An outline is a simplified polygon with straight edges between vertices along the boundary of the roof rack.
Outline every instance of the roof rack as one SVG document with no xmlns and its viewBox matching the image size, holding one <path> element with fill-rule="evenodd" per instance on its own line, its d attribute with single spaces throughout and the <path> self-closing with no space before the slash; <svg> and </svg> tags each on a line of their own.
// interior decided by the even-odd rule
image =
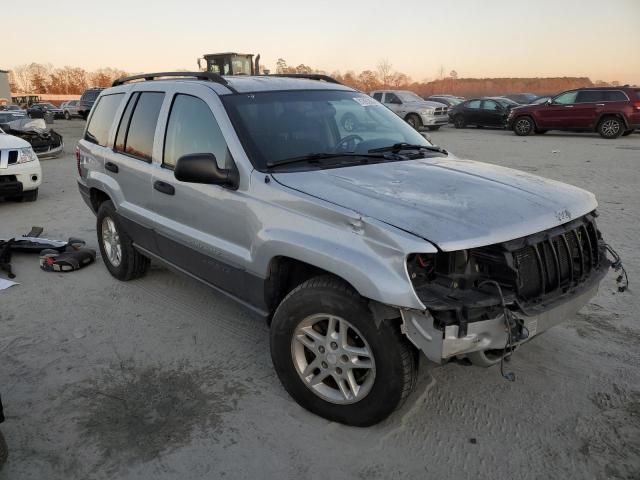
<svg viewBox="0 0 640 480">
<path fill-rule="evenodd" d="M 165 77 L 169 77 L 192 78 L 214 82 L 223 85 L 236 94 L 237 92 L 221 75 L 210 72 L 158 72 L 156 73 L 149 73 L 130 76 L 117 79 L 112 83 L 113 87 L 125 84 L 129 82 L 138 80 L 151 81 Z"/>
<path fill-rule="evenodd" d="M 324 74 L 320 74 L 308 73 L 310 74 L 302 73 L 284 73 L 280 74 L 270 74 L 267 76 L 280 77 L 299 78 L 315 80 L 329 82 L 327 83 L 332 83 L 342 85 L 339 81 L 332 77 L 328 75 Z"/>
</svg>

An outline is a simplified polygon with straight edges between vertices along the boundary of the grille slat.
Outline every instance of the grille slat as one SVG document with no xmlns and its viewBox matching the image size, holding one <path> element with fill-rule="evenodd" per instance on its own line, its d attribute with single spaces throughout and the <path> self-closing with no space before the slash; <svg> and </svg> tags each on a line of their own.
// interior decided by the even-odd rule
<svg viewBox="0 0 640 480">
<path fill-rule="evenodd" d="M 563 290 L 568 287 L 586 279 L 591 272 L 599 267 L 600 258 L 598 248 L 598 235 L 594 222 L 587 221 L 567 232 L 563 232 L 522 248 L 513 252 L 514 265 L 518 273 L 517 292 L 520 297 L 528 301 L 535 300 L 548 294 Z"/>
</svg>

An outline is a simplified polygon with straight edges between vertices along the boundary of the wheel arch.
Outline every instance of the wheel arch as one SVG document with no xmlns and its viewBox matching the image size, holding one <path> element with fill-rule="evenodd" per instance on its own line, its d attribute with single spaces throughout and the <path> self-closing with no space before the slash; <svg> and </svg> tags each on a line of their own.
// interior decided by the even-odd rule
<svg viewBox="0 0 640 480">
<path fill-rule="evenodd" d="M 623 124 L 625 129 L 629 129 L 629 125 L 625 116 L 618 112 L 602 112 L 604 113 L 600 113 L 594 126 L 595 129 L 597 130 L 603 120 L 609 117 L 613 117 L 617 118 L 621 120 Z"/>
</svg>

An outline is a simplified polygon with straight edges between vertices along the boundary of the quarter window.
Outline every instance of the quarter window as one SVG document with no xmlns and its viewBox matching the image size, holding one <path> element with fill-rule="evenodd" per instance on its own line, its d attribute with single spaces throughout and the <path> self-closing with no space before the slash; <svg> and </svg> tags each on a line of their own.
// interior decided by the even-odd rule
<svg viewBox="0 0 640 480">
<path fill-rule="evenodd" d="M 133 107 L 133 111 L 124 141 L 124 145 L 120 144 L 118 149 L 129 155 L 151 162 L 155 132 L 159 114 L 165 95 L 163 92 L 142 92 L 139 95 Z M 134 101 L 134 97 L 131 98 L 130 104 Z M 123 115 L 123 121 L 127 119 Z M 118 142 L 123 141 L 119 137 Z"/>
<path fill-rule="evenodd" d="M 606 101 L 625 102 L 628 100 L 628 99 L 625 93 L 619 90 L 614 90 L 610 91 L 606 91 L 605 93 L 605 97 Z"/>
<path fill-rule="evenodd" d="M 174 168 L 178 159 L 184 155 L 198 153 L 214 153 L 219 168 L 231 168 L 232 160 L 220 128 L 209 106 L 201 99 L 189 95 L 179 94 L 175 97 L 170 113 L 166 133 L 163 164 L 170 168 Z"/>
<path fill-rule="evenodd" d="M 566 92 L 562 94 L 561 94 L 553 99 L 553 103 L 560 104 L 571 104 L 575 103 L 577 94 L 579 92 L 575 91 L 570 91 L 572 92 Z"/>
<path fill-rule="evenodd" d="M 90 142 L 103 146 L 107 146 L 109 131 L 112 125 L 116 113 L 124 94 L 103 95 L 99 100 L 89 121 L 85 135 L 85 139 Z"/>
</svg>

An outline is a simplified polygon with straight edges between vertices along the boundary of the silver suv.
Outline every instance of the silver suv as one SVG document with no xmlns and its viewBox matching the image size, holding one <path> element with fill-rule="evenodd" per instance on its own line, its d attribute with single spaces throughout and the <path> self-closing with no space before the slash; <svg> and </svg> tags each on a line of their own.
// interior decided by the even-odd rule
<svg viewBox="0 0 640 480">
<path fill-rule="evenodd" d="M 407 121 L 411 126 L 417 130 L 421 130 L 425 128 L 431 131 L 437 130 L 442 126 L 447 124 L 449 120 L 448 113 L 448 106 L 441 102 L 425 100 L 413 92 L 401 90 L 378 90 L 370 93 L 371 96 L 386 106 L 399 116 Z"/>
<path fill-rule="evenodd" d="M 328 77 L 292 78 L 269 76 L 221 77 L 210 72 L 132 76 L 101 92 L 77 149 L 80 194 L 97 216 L 97 239 L 105 265 L 116 279 L 128 280 L 143 276 L 154 259 L 210 286 L 269 320 L 272 362 L 286 390 L 304 407 L 331 420 L 359 426 L 371 425 L 387 417 L 407 396 L 414 385 L 421 351 L 433 363 L 465 358 L 485 367 L 498 362 L 520 345 L 572 315 L 593 297 L 610 264 L 595 219 L 596 200 L 590 192 L 506 168 L 455 158 L 432 144 L 379 102 Z M 345 129 L 339 119 L 348 112 L 361 119 L 357 133 Z"/>
</svg>

